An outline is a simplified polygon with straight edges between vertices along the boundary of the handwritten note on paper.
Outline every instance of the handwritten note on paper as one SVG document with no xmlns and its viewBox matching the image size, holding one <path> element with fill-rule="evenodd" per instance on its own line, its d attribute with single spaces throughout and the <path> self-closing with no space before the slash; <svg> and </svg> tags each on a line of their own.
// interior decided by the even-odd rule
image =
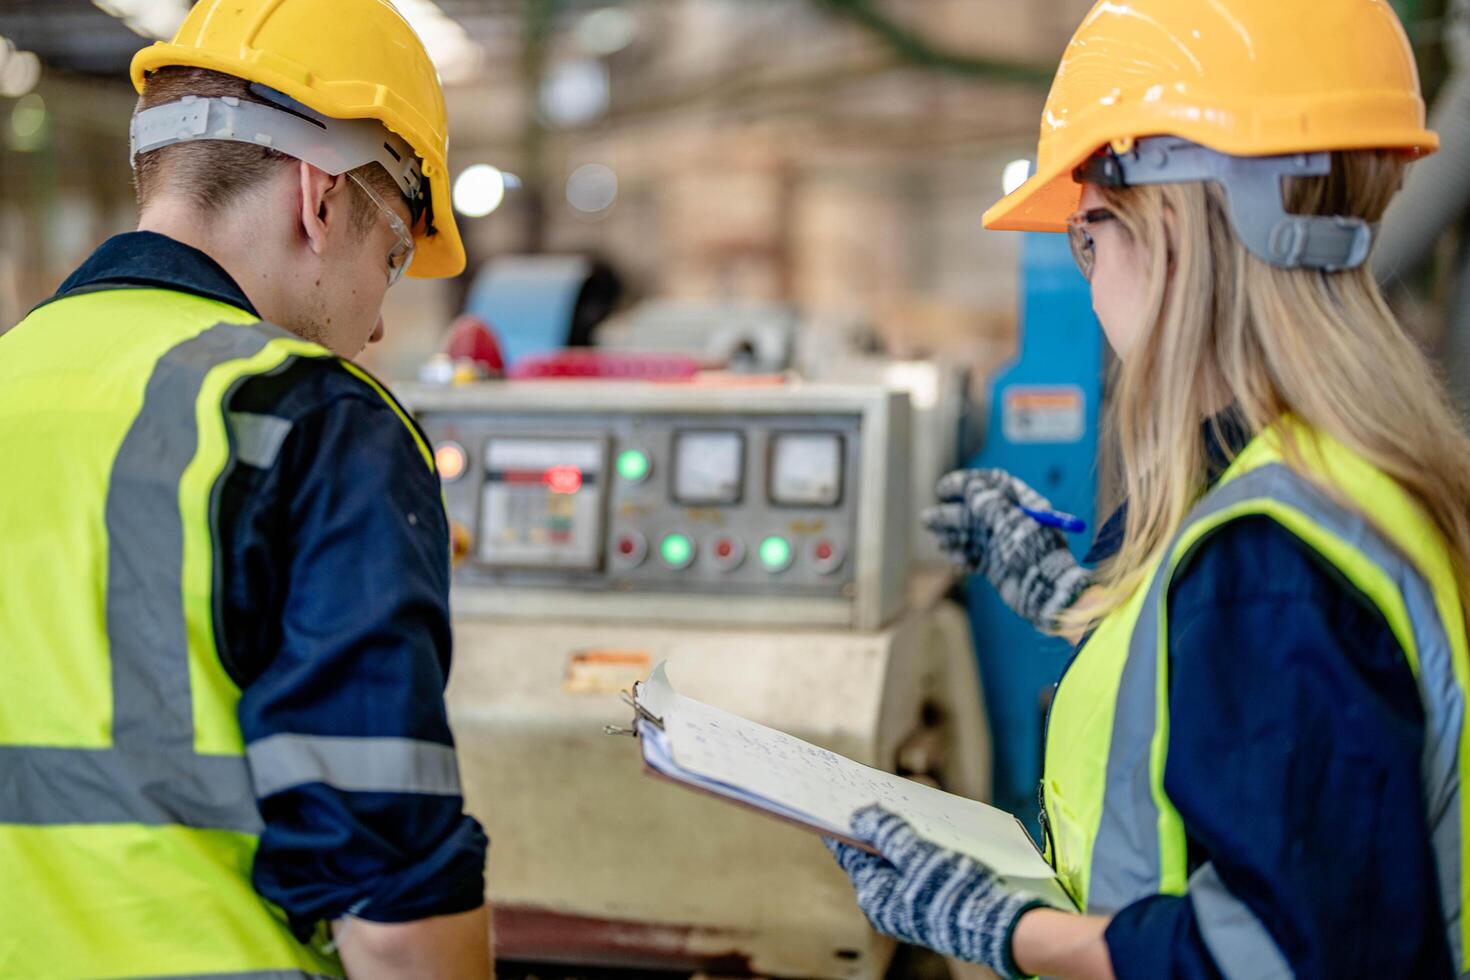
<svg viewBox="0 0 1470 980">
<path fill-rule="evenodd" d="M 661 747 L 679 768 L 705 782 L 736 788 L 740 798 L 768 800 L 775 810 L 805 815 L 814 826 L 846 829 L 854 812 L 875 803 L 905 817 L 922 837 L 937 845 L 969 854 L 1004 878 L 1049 881 L 1055 876 L 1015 819 L 1003 811 L 866 766 L 786 734 L 677 694 L 660 665 L 638 691 L 638 701 L 663 720 L 665 738 Z"/>
</svg>

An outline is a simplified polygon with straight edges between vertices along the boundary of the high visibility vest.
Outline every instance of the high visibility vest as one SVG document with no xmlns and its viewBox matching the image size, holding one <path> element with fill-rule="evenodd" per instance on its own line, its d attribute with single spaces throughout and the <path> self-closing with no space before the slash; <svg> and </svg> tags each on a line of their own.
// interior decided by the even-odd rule
<svg viewBox="0 0 1470 980">
<path fill-rule="evenodd" d="M 1189 873 L 1185 827 L 1163 788 L 1169 730 L 1167 597 L 1172 576 L 1204 536 L 1231 520 L 1253 515 L 1269 516 L 1321 555 L 1380 610 L 1415 676 L 1426 718 L 1421 801 L 1402 801 L 1427 808 L 1452 961 L 1466 973 L 1464 842 L 1466 822 L 1466 688 L 1470 670 L 1462 609 L 1449 550 L 1437 528 L 1397 483 L 1349 448 L 1292 422 L 1295 427 L 1307 476 L 1286 465 L 1275 428 L 1254 439 L 1192 511 L 1152 571 L 1128 602 L 1105 618 L 1071 664 L 1054 697 L 1048 728 L 1043 789 L 1049 855 L 1079 906 L 1090 912 L 1109 913 L 1148 895 L 1189 893 L 1206 944 L 1227 977 L 1291 976 L 1287 963 L 1260 921 L 1228 891 L 1209 863 Z"/>
<path fill-rule="evenodd" d="M 279 446 L 284 419 L 228 411 L 229 396 L 240 383 L 302 358 L 329 358 L 329 352 L 224 303 L 170 290 L 124 288 L 76 294 L 45 304 L 0 338 L 0 865 L 0 976 L 34 978 L 211 976 L 289 978 L 343 975 L 322 928 L 311 945 L 294 939 L 283 915 L 252 890 L 251 869 L 262 825 L 235 710 L 240 694 L 216 655 L 213 494 L 230 468 L 269 459 Z"/>
</svg>

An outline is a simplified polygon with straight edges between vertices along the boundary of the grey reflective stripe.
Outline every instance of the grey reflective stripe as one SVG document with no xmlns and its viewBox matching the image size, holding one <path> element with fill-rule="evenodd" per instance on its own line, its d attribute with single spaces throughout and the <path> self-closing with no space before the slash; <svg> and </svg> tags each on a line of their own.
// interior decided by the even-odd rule
<svg viewBox="0 0 1470 980">
<path fill-rule="evenodd" d="M 1205 863 L 1190 877 L 1188 893 L 1203 940 L 1211 955 L 1226 980 L 1290 980 L 1293 972 L 1277 944 L 1256 915 L 1229 892 L 1211 863 Z"/>
<path fill-rule="evenodd" d="M 63 824 L 105 824 L 179 825 L 259 834 L 263 827 L 243 757 L 184 755 L 173 750 L 148 753 L 142 751 L 0 746 L 0 824 L 54 825 Z"/>
<path fill-rule="evenodd" d="M 1160 886 L 1159 810 L 1153 795 L 1150 752 L 1157 718 L 1158 625 L 1162 598 L 1168 582 L 1165 567 L 1155 574 L 1129 642 L 1129 649 L 1119 684 L 1107 764 L 1103 804 L 1087 889 L 1087 912 L 1113 913 L 1139 898 L 1156 893 Z"/>
<path fill-rule="evenodd" d="M 256 354 L 273 339 L 290 335 L 270 325 L 220 323 L 175 346 L 159 359 L 145 387 L 142 404 L 114 458 L 104 513 L 109 542 L 105 606 L 112 688 L 112 746 L 101 750 L 16 746 L 0 747 L 0 822 L 36 824 L 137 823 L 151 825 L 171 824 L 258 833 L 262 824 L 243 757 L 196 755 L 183 591 L 183 531 L 178 488 L 184 471 L 199 449 L 194 410 L 206 374 L 219 365 Z"/>
<path fill-rule="evenodd" d="M 194 406 L 207 372 L 226 361 L 253 356 L 273 338 L 268 332 L 236 324 L 218 324 L 170 349 L 157 363 L 145 389 L 142 406 L 117 451 L 110 479 L 105 515 L 108 536 L 107 631 L 111 647 L 114 747 L 156 751 L 161 746 L 192 754 L 194 728 L 188 666 L 188 645 L 182 597 L 183 533 L 178 490 L 184 471 L 198 450 Z"/>
<path fill-rule="evenodd" d="M 1459 764 L 1460 737 L 1465 718 L 1464 696 L 1453 670 L 1451 646 L 1430 585 L 1421 572 L 1361 516 L 1341 506 L 1316 485 L 1279 463 L 1253 470 L 1209 493 L 1188 517 L 1166 553 L 1169 562 L 1188 527 L 1221 511 L 1250 500 L 1269 499 L 1296 509 L 1322 529 L 1357 549 L 1392 580 L 1404 598 L 1418 653 L 1417 681 L 1426 719 L 1426 742 L 1421 766 L 1425 801 L 1436 859 L 1442 904 L 1453 962 L 1459 967 L 1463 956 L 1461 929 L 1461 820 Z M 1106 778 L 1103 817 L 1094 846 L 1087 911 L 1113 911 L 1156 891 L 1160 880 L 1157 806 L 1151 791 L 1149 752 L 1156 723 L 1160 610 L 1171 570 L 1166 563 L 1155 576 L 1135 629 L 1120 684 Z"/>
<path fill-rule="evenodd" d="M 253 467 L 268 468 L 272 466 L 292 426 L 289 420 L 264 414 L 240 412 L 231 412 L 228 417 L 234 437 L 235 458 L 240 462 Z"/>
<path fill-rule="evenodd" d="M 320 783 L 345 791 L 451 795 L 460 795 L 459 773 L 454 747 L 438 743 L 404 738 L 314 736 L 280 733 L 249 744 L 246 751 L 257 794 L 261 799 L 301 784 Z"/>
</svg>

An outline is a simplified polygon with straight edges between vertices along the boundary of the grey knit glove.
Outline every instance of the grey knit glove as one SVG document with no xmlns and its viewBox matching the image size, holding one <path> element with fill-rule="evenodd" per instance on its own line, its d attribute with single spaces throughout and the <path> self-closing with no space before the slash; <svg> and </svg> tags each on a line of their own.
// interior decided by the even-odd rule
<svg viewBox="0 0 1470 980">
<path fill-rule="evenodd" d="M 877 848 L 882 857 L 828 838 L 825 842 L 854 886 L 858 905 L 878 932 L 910 944 L 921 945 L 947 956 L 988 966 L 1008 980 L 1023 976 L 1013 959 L 1010 940 L 1022 913 L 1045 904 L 1032 896 L 1007 890 L 989 871 L 968 857 L 940 848 L 920 838 L 903 818 L 875 806 L 857 812 L 852 821 L 852 836 Z"/>
<path fill-rule="evenodd" d="M 1040 511 L 1049 511 L 1052 504 L 1025 483 L 1000 469 L 958 470 L 943 477 L 936 488 L 941 504 L 925 510 L 921 516 L 924 526 L 938 537 L 940 544 L 955 564 L 987 577 L 1008 606 L 1040 630 L 1054 629 L 1058 615 L 1072 604 L 1091 582 L 1091 574 L 1076 562 L 1061 531 L 1041 524 L 1021 510 L 1021 505 Z"/>
</svg>

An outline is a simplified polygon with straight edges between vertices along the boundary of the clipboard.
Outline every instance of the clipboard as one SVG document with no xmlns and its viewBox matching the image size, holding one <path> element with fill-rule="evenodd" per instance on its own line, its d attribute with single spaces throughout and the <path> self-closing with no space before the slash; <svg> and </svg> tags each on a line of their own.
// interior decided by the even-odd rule
<svg viewBox="0 0 1470 980">
<path fill-rule="evenodd" d="M 847 825 L 853 813 L 867 805 L 878 804 L 904 817 L 925 840 L 970 856 L 1013 886 L 1064 910 L 1075 911 L 1077 906 L 1018 819 L 1004 811 L 868 767 L 817 746 L 679 694 L 669 681 L 663 663 L 623 697 L 634 713 L 632 728 L 607 728 L 609 734 L 632 735 L 638 740 L 644 770 L 649 776 L 877 854 L 873 847 L 852 837 Z"/>
</svg>

